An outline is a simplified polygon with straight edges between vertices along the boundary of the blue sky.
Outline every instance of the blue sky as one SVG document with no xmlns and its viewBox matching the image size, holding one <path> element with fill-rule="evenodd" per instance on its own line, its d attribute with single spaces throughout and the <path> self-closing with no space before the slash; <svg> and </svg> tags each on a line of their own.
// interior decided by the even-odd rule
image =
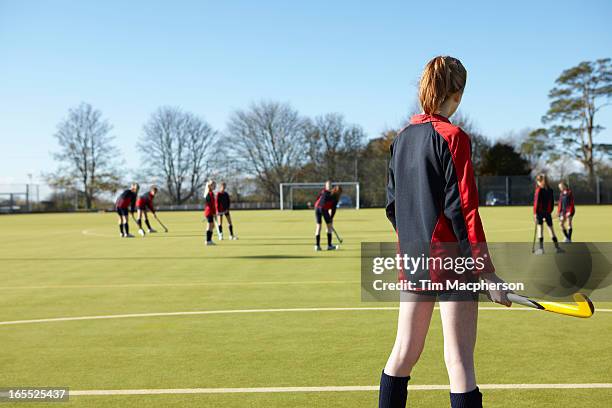
<svg viewBox="0 0 612 408">
<path fill-rule="evenodd" d="M 512 1 L 416 2 L 293 1 L 10 1 L 0 0 L 0 182 L 26 182 L 28 172 L 37 176 L 56 167 L 50 155 L 57 147 L 52 134 L 67 110 L 83 100 L 96 106 L 114 126 L 113 133 L 129 169 L 138 167 L 140 156 L 135 146 L 145 120 L 159 105 L 176 105 L 205 117 L 216 128 L 222 130 L 231 111 L 262 99 L 289 102 L 304 115 L 316 115 L 328 112 L 342 112 L 348 121 L 361 124 L 371 138 L 387 127 L 397 126 L 414 104 L 415 86 L 425 61 L 438 54 L 449 54 L 460 58 L 468 70 L 468 84 L 461 109 L 472 117 L 482 132 L 495 139 L 513 130 L 537 126 L 548 105 L 547 93 L 562 70 L 583 61 L 612 56 L 612 2 L 601 0 L 587 2 L 555 1 Z M 612 141 L 612 107 L 601 112 L 601 123 L 608 127 L 602 140 Z"/>
</svg>

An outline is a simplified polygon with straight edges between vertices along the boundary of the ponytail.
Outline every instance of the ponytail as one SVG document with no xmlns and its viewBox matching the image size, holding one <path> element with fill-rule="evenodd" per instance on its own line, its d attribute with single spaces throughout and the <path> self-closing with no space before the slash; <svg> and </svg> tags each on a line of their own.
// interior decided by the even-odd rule
<svg viewBox="0 0 612 408">
<path fill-rule="evenodd" d="M 467 71 L 458 59 L 448 56 L 438 56 L 429 61 L 425 67 L 419 85 L 419 100 L 423 110 L 427 114 L 434 114 L 451 94 L 463 91 L 465 87 L 467 76 Z"/>
</svg>

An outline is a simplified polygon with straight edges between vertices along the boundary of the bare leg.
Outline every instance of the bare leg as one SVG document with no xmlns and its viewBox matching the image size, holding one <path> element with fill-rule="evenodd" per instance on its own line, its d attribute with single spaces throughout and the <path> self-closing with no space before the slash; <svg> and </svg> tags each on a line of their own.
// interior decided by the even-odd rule
<svg viewBox="0 0 612 408">
<path fill-rule="evenodd" d="M 549 234 L 551 238 L 552 239 L 556 238 L 556 234 L 555 233 L 552 225 L 547 225 L 547 228 L 549 232 Z"/>
<path fill-rule="evenodd" d="M 439 303 L 442 321 L 444 337 L 444 356 L 450 383 L 450 387 L 451 393 L 463 393 L 471 391 L 476 388 L 476 382 L 474 364 L 474 350 L 476 342 L 478 307 L 478 301 L 445 301 Z"/>
<path fill-rule="evenodd" d="M 384 372 L 388 375 L 396 377 L 405 377 L 410 375 L 413 367 L 417 362 L 423 349 L 431 318 L 435 302 L 433 298 L 414 293 L 402 292 L 398 320 L 397 333 L 394 345 L 385 367 Z"/>
</svg>

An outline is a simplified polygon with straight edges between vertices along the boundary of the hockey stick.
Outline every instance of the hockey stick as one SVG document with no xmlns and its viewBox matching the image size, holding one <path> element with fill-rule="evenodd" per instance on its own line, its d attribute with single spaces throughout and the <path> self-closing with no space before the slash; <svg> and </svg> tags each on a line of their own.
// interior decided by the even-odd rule
<svg viewBox="0 0 612 408">
<path fill-rule="evenodd" d="M 537 235 L 537 222 L 534 222 L 534 230 L 533 237 L 532 248 L 531 250 L 532 254 L 535 253 L 536 233 Z"/>
<path fill-rule="evenodd" d="M 168 229 L 167 228 L 158 217 L 156 213 L 153 214 L 155 218 L 162 227 L 164 229 L 165 233 L 168 233 Z"/>
<path fill-rule="evenodd" d="M 553 302 L 537 301 L 528 298 L 514 293 L 508 293 L 507 296 L 510 301 L 524 306 L 537 309 L 569 316 L 584 318 L 588 318 L 592 316 L 595 311 L 592 301 L 585 295 L 581 293 L 575 293 L 573 296 L 575 304 L 570 304 Z"/>
<path fill-rule="evenodd" d="M 337 239 L 340 243 L 343 243 L 343 240 L 338 233 L 334 227 L 332 227 L 334 233 Z"/>
</svg>

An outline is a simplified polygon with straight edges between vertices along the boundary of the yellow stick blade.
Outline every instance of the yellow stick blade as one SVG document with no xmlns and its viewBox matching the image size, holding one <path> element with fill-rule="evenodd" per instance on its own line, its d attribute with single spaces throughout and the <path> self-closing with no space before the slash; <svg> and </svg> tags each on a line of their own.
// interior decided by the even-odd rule
<svg viewBox="0 0 612 408">
<path fill-rule="evenodd" d="M 538 302 L 546 311 L 582 318 L 588 318 L 592 316 L 594 312 L 594 306 L 590 299 L 585 295 L 581 293 L 577 293 L 573 295 L 576 304 L 569 304 L 553 302 Z"/>
</svg>

